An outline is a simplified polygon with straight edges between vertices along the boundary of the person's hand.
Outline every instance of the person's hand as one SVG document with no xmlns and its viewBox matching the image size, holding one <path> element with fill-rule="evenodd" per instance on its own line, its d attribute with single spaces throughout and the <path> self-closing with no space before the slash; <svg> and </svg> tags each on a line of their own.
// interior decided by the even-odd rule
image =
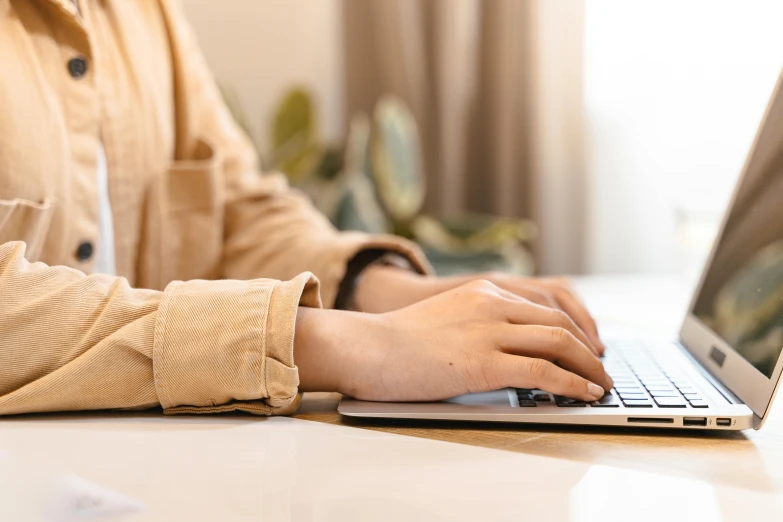
<svg viewBox="0 0 783 522">
<path fill-rule="evenodd" d="M 582 302 L 575 293 L 568 279 L 563 277 L 549 278 L 529 278 L 500 273 L 485 273 L 441 278 L 435 277 L 426 277 L 393 267 L 378 266 L 368 268 L 363 275 L 355 296 L 355 300 L 360 310 L 372 313 L 382 313 L 401 308 L 475 280 L 487 280 L 501 288 L 535 303 L 565 311 L 590 341 L 586 344 L 596 354 L 603 355 L 605 348 L 600 338 L 595 321 Z"/>
<path fill-rule="evenodd" d="M 301 391 L 337 391 L 359 399 L 381 401 L 434 401 L 469 393 L 494 390 L 509 387 L 542 389 L 553 393 L 587 401 L 598 400 L 613 383 L 589 345 L 587 337 L 563 311 L 531 302 L 488 281 L 475 281 L 402 309 L 378 315 L 326 310 L 300 309 L 295 338 L 295 361 L 299 369 Z"/>
</svg>

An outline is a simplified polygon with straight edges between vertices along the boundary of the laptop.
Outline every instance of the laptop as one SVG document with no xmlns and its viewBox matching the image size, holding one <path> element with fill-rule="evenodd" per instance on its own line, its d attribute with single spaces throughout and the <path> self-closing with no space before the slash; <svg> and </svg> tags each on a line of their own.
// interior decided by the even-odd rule
<svg viewBox="0 0 783 522">
<path fill-rule="evenodd" d="M 353 417 L 475 421 L 720 430 L 759 429 L 767 418 L 783 369 L 783 179 L 783 74 L 776 85 L 720 229 L 676 341 L 662 342 L 643 338 L 608 342 L 604 365 L 616 385 L 601 400 L 589 403 L 554 395 L 541 389 L 504 389 L 486 393 L 465 395 L 441 402 L 415 403 L 366 402 L 344 398 L 339 405 L 340 414 Z"/>
</svg>

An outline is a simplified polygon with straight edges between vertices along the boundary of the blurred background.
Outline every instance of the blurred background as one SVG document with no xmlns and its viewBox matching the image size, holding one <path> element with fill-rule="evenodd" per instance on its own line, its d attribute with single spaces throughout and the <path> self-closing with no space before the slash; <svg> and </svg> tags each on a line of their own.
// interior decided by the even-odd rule
<svg viewBox="0 0 783 522">
<path fill-rule="evenodd" d="M 783 63 L 783 3 L 778 0 L 722 0 L 221 0 L 183 0 L 208 60 L 234 112 L 255 141 L 264 168 L 284 170 L 340 227 L 393 231 L 415 238 L 426 247 L 443 273 L 488 267 L 545 274 L 628 273 L 693 274 L 705 257 Z"/>
</svg>

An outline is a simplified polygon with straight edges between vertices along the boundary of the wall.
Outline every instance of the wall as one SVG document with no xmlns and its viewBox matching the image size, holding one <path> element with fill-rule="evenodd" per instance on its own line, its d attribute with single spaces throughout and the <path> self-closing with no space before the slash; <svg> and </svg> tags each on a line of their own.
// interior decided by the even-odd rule
<svg viewBox="0 0 783 522">
<path fill-rule="evenodd" d="M 312 89 L 319 107 L 323 131 L 328 139 L 340 139 L 344 126 L 342 111 L 342 77 L 341 20 L 338 0 L 184 0 L 186 13 L 197 34 L 207 60 L 219 81 L 233 89 L 239 98 L 258 143 L 268 144 L 269 113 L 285 90 L 295 84 L 305 85 Z"/>
</svg>

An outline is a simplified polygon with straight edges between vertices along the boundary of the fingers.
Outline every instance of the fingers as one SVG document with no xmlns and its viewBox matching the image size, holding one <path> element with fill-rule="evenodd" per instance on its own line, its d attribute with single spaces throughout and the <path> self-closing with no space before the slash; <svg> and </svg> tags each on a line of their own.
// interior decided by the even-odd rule
<svg viewBox="0 0 783 522">
<path fill-rule="evenodd" d="M 563 368 L 579 375 L 607 389 L 611 389 L 613 385 L 612 379 L 607 374 L 600 360 L 584 343 L 579 340 L 570 332 L 562 328 L 534 325 L 530 326 L 506 325 L 497 332 L 496 343 L 505 353 L 541 359 L 555 363 Z"/>
<path fill-rule="evenodd" d="M 578 327 L 584 331 L 589 340 L 589 346 L 599 355 L 603 355 L 605 348 L 599 335 L 596 323 L 582 302 L 572 291 L 566 279 L 560 278 L 555 278 L 531 280 L 519 280 L 514 278 L 500 281 L 501 286 L 506 290 L 538 304 L 560 309 L 567 313 Z"/>
<path fill-rule="evenodd" d="M 602 397 L 605 390 L 600 386 L 576 374 L 559 367 L 547 360 L 517 356 L 501 353 L 492 358 L 490 369 L 506 387 L 525 388 L 538 388 L 555 394 L 586 401 L 595 401 Z"/>
<path fill-rule="evenodd" d="M 601 353 L 588 338 L 586 334 L 565 311 L 551 307 L 534 304 L 520 299 L 516 295 L 499 288 L 500 297 L 505 297 L 508 303 L 504 310 L 506 319 L 513 324 L 522 325 L 530 325 L 534 324 L 562 328 L 573 334 L 578 340 L 586 345 L 591 351 L 597 355 Z"/>
<path fill-rule="evenodd" d="M 597 348 L 599 355 L 604 353 L 605 347 L 601 341 L 595 321 L 584 305 L 569 288 L 558 285 L 547 286 L 554 297 L 559 307 L 571 317 L 574 321 L 586 334 L 593 345 Z"/>
<path fill-rule="evenodd" d="M 553 308 L 560 309 L 560 306 L 552 294 L 548 292 L 530 288 L 520 288 L 512 292 L 515 294 L 536 304 Z"/>
</svg>

